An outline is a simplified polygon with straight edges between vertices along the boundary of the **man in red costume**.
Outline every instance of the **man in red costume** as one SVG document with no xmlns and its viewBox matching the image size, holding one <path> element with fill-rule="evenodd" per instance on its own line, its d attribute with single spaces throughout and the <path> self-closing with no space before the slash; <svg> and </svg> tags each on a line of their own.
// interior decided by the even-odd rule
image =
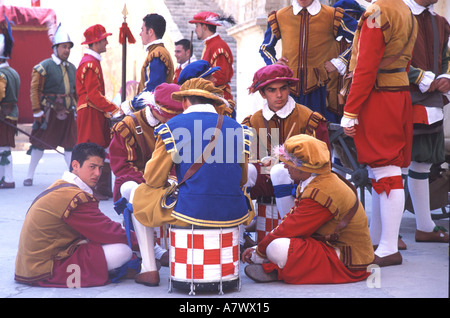
<svg viewBox="0 0 450 318">
<path fill-rule="evenodd" d="M 190 40 L 186 39 L 182 39 L 176 42 L 175 43 L 175 49 L 174 54 L 177 61 L 178 65 L 174 72 L 174 76 L 173 83 L 178 84 L 178 79 L 182 70 L 188 65 L 196 60 L 195 56 L 193 56 L 193 50 L 192 45 Z"/>
<path fill-rule="evenodd" d="M 119 111 L 119 107 L 105 97 L 105 87 L 101 63 L 102 58 L 100 54 L 106 52 L 106 47 L 108 43 L 107 37 L 112 33 L 107 33 L 104 27 L 100 23 L 90 27 L 84 32 L 85 40 L 82 44 L 86 44 L 90 47 L 85 49 L 85 53 L 80 63 L 76 73 L 76 89 L 78 97 L 77 112 L 77 143 L 89 142 L 93 142 L 99 145 L 105 149 L 109 148 L 110 138 L 110 120 L 111 116 Z M 111 171 L 108 159 L 105 163 L 101 178 L 97 186 L 95 195 L 100 199 L 107 199 L 112 196 Z"/>
<path fill-rule="evenodd" d="M 216 72 L 214 76 L 217 81 L 214 85 L 224 91 L 224 98 L 227 100 L 233 100 L 230 87 L 230 82 L 234 73 L 233 66 L 233 55 L 228 45 L 220 36 L 216 31 L 217 26 L 233 25 L 235 22 L 231 17 L 225 18 L 219 16 L 218 14 L 210 12 L 200 12 L 193 17 L 193 19 L 188 22 L 195 25 L 195 32 L 199 40 L 202 40 L 205 45 L 201 59 L 210 63 L 211 67 L 219 66 L 220 70 Z"/>
<path fill-rule="evenodd" d="M 104 148 L 93 143 L 82 143 L 76 145 L 73 150 L 70 171 L 65 172 L 62 177 L 35 199 L 26 215 L 20 237 L 15 270 L 15 281 L 41 287 L 80 287 L 101 286 L 109 283 L 114 270 L 114 279 L 127 275 L 131 278 L 139 271 L 139 261 L 132 255 L 132 250 L 139 250 L 135 233 L 131 233 L 129 243 L 125 232 L 120 223 L 114 222 L 99 210 L 99 202 L 93 195 L 92 190 L 99 179 L 104 162 L 105 154 Z"/>
<path fill-rule="evenodd" d="M 372 210 L 370 226 L 371 239 L 376 246 L 374 262 L 380 266 L 398 265 L 402 263 L 402 257 L 398 249 L 398 235 L 405 202 L 402 174 L 402 168 L 409 167 L 412 149 L 413 125 L 412 107 L 409 89 L 408 70 L 418 30 L 417 22 L 410 10 L 402 0 L 378 0 L 369 7 L 360 19 L 353 43 L 352 57 L 349 70 L 353 72 L 353 80 L 341 123 L 346 134 L 354 138 L 358 162 L 369 166 L 369 175 L 372 179 Z"/>
<path fill-rule="evenodd" d="M 144 171 L 147 161 L 151 159 L 155 146 L 156 141 L 154 133 L 155 127 L 166 122 L 171 118 L 183 112 L 182 104 L 171 99 L 171 93 L 179 91 L 180 87 L 176 84 L 164 83 L 156 87 L 155 92 L 142 92 L 137 100 L 139 104 L 140 111 L 134 113 L 130 113 L 124 119 L 113 126 L 111 132 L 112 139 L 110 145 L 110 158 L 112 170 L 115 176 L 114 194 L 113 199 L 116 201 L 123 197 L 129 198 L 130 189 L 145 181 L 144 176 Z"/>
<path fill-rule="evenodd" d="M 367 267 L 373 260 L 374 256 L 368 228 L 368 221 L 363 207 L 357 196 L 355 187 L 331 171 L 330 156 L 327 144 L 309 135 L 299 134 L 286 140 L 283 146 L 276 147 L 275 152 L 288 170 L 291 178 L 299 182 L 299 187 L 297 188 L 295 205 L 278 226 L 262 239 L 256 247 L 245 250 L 242 256 L 242 260 L 251 264 L 245 268 L 245 274 L 257 282 L 269 282 L 279 280 L 293 284 L 346 283 L 359 281 L 368 277 Z"/>
</svg>

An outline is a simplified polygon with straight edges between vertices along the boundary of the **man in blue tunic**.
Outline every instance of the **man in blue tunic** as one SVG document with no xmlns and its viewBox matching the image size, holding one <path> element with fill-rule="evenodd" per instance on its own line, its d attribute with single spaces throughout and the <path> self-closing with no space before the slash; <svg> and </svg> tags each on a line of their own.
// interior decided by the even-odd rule
<svg viewBox="0 0 450 318">
<path fill-rule="evenodd" d="M 144 44 L 147 56 L 141 69 L 141 78 L 138 87 L 138 93 L 147 92 L 153 92 L 157 86 L 163 83 L 172 83 L 174 76 L 174 67 L 171 55 L 165 47 L 163 39 L 166 29 L 166 21 L 163 16 L 154 13 L 144 16 L 140 34 L 143 46 Z M 132 113 L 141 110 L 143 106 L 138 102 L 139 98 L 139 94 L 132 99 L 133 100 L 125 101 L 121 104 L 122 109 L 130 109 Z"/>
<path fill-rule="evenodd" d="M 159 275 L 154 258 L 153 239 L 153 228 L 166 224 L 186 227 L 192 225 L 207 227 L 233 227 L 250 221 L 253 217 L 249 203 L 243 191 L 243 187 L 247 180 L 247 168 L 250 143 L 250 130 L 229 117 L 217 114 L 216 107 L 224 103 L 221 90 L 215 87 L 213 83 L 202 78 L 194 78 L 187 81 L 181 86 L 180 91 L 172 94 L 172 99 L 182 102 L 184 112 L 155 128 L 155 134 L 157 139 L 154 153 L 146 165 L 144 175 L 145 183 L 139 185 L 129 199 L 133 205 L 133 223 L 140 247 L 142 259 L 142 271 L 136 278 L 136 282 L 152 286 L 159 284 Z M 170 186 L 168 179 L 173 167 L 175 168 L 179 192 L 177 201 L 172 207 L 166 199 L 165 195 Z"/>
</svg>

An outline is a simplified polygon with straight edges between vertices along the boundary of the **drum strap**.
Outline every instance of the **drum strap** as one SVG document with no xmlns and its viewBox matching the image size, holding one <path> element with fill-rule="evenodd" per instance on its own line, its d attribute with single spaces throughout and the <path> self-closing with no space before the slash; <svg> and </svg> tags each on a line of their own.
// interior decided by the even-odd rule
<svg viewBox="0 0 450 318">
<path fill-rule="evenodd" d="M 151 152 L 149 148 L 148 144 L 145 140 L 145 139 L 143 135 L 143 129 L 140 125 L 134 113 L 131 113 L 130 115 L 134 122 L 135 126 L 135 131 L 138 138 L 138 143 L 141 147 L 142 158 L 143 162 L 144 162 L 148 161 L 146 159 L 147 157 Z"/>
<path fill-rule="evenodd" d="M 58 185 L 52 188 L 49 188 L 44 191 L 37 196 L 32 203 L 29 208 L 27 212 L 27 214 L 29 210 L 34 204 L 34 203 L 44 196 L 51 192 L 64 187 L 77 187 L 77 186 L 71 183 L 64 183 L 59 185 Z"/>
<path fill-rule="evenodd" d="M 378 73 L 383 72 L 383 68 L 391 64 L 401 57 L 401 56 L 405 50 L 412 42 L 414 38 L 412 35 L 415 28 L 415 19 L 413 13 L 411 12 L 412 23 L 412 27 L 408 38 L 408 41 L 402 49 L 401 51 L 394 55 L 389 57 L 383 58 L 380 63 Z"/>
<path fill-rule="evenodd" d="M 178 190 L 182 184 L 198 171 L 203 164 L 204 164 L 211 154 L 216 145 L 218 136 L 221 132 L 221 128 L 224 120 L 224 115 L 219 115 L 214 133 L 210 141 L 203 151 L 202 155 L 192 164 L 184 175 L 182 181 L 177 184 L 175 183 L 171 185 L 166 191 L 161 199 L 161 207 L 165 209 L 173 208 L 177 201 L 178 194 Z M 171 202 L 167 204 L 169 197 Z"/>
<path fill-rule="evenodd" d="M 357 197 L 354 205 L 343 218 L 337 226 L 334 232 L 334 233 L 326 235 L 314 234 L 311 236 L 315 239 L 319 240 L 323 242 L 329 241 L 332 242 L 338 241 L 339 237 L 339 232 L 346 227 L 357 211 L 359 206 L 359 200 Z"/>
<path fill-rule="evenodd" d="M 177 187 L 178 187 L 191 177 L 195 172 L 197 172 L 211 154 L 217 143 L 217 139 L 220 133 L 224 118 L 224 115 L 220 114 L 218 118 L 216 128 L 214 133 L 210 140 L 209 144 L 206 146 L 202 154 L 191 166 L 185 174 L 182 180 L 178 185 Z"/>
</svg>

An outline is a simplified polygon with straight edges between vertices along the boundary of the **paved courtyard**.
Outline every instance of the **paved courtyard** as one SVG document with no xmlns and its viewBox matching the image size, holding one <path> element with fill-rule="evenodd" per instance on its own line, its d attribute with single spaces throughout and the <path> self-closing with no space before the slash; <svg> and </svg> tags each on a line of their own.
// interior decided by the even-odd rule
<svg viewBox="0 0 450 318">
<path fill-rule="evenodd" d="M 372 273 L 378 278 L 351 284 L 333 285 L 290 285 L 279 282 L 267 284 L 258 284 L 246 277 L 243 270 L 245 265 L 241 265 L 241 288 L 227 291 L 222 296 L 215 292 L 198 293 L 194 296 L 189 296 L 187 291 L 175 289 L 169 294 L 168 289 L 169 274 L 167 266 L 160 269 L 161 284 L 157 287 L 147 287 L 130 280 L 101 287 L 70 289 L 31 287 L 14 282 L 14 267 L 19 235 L 26 212 L 34 197 L 61 176 L 66 167 L 62 156 L 54 151 L 46 151 L 37 169 L 32 187 L 26 187 L 22 185 L 28 165 L 29 158 L 24 151 L 13 151 L 15 189 L 0 190 L 0 243 L 0 297 L 5 298 L 155 298 L 166 299 L 162 304 L 173 304 L 168 299 L 178 299 L 170 309 L 181 310 L 187 301 L 194 302 L 204 298 L 216 301 L 248 301 L 269 302 L 285 298 L 449 298 L 449 245 L 436 243 L 416 243 L 414 239 L 415 223 L 414 214 L 405 211 L 401 227 L 401 234 L 408 247 L 406 251 L 402 251 L 403 265 L 382 268 Z M 122 221 L 113 208 L 113 201 L 101 201 L 100 205 L 103 212 L 116 221 Z M 449 227 L 449 219 L 435 220 L 438 225 Z M 366 207 L 370 207 L 370 195 L 366 195 Z M 366 208 L 366 213 L 370 219 L 370 209 Z"/>
</svg>

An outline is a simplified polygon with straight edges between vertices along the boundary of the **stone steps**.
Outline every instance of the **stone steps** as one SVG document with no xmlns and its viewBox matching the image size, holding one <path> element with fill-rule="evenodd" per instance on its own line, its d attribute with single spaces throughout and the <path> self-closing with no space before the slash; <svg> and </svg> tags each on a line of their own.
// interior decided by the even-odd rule
<svg viewBox="0 0 450 318">
<path fill-rule="evenodd" d="M 189 23 L 195 14 L 204 11 L 209 11 L 214 12 L 220 15 L 224 15 L 224 13 L 214 1 L 198 0 L 187 1 L 181 0 L 165 0 L 164 2 L 172 16 L 173 21 L 174 21 L 183 37 L 190 40 L 192 35 L 192 42 L 194 49 L 194 54 L 197 59 L 200 59 L 203 51 L 203 45 L 202 41 L 198 40 L 194 30 L 194 25 Z M 235 71 L 232 80 L 230 84 L 233 96 L 236 96 L 236 47 L 237 49 L 236 41 L 233 37 L 228 35 L 226 29 L 223 27 L 218 27 L 217 31 L 222 38 L 227 42 L 233 54 L 234 58 L 233 66 Z M 177 42 L 179 39 L 175 39 Z"/>
</svg>

